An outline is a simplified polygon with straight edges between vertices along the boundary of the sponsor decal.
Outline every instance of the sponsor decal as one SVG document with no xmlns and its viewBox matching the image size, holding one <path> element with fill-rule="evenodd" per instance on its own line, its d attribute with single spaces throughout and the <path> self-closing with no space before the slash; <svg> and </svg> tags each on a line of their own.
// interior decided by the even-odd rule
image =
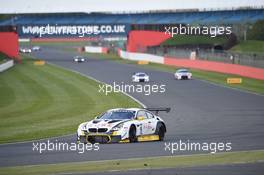
<svg viewBox="0 0 264 175">
<path fill-rule="evenodd" d="M 227 80 L 227 84 L 241 84 L 242 82 L 242 78 L 227 78 L 226 82 Z"/>
</svg>

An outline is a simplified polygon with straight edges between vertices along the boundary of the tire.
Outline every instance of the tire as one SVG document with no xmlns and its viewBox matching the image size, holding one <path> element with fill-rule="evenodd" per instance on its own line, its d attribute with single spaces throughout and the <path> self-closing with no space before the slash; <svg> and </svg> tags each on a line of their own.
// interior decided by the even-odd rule
<svg viewBox="0 0 264 175">
<path fill-rule="evenodd" d="M 78 143 L 82 143 L 87 144 L 87 138 L 85 136 L 81 136 L 79 140 L 76 140 L 80 142 Z"/>
<path fill-rule="evenodd" d="M 130 128 L 129 133 L 129 140 L 131 143 L 136 142 L 137 142 L 136 130 L 135 126 L 132 125 Z"/>
<path fill-rule="evenodd" d="M 159 141 L 163 141 L 165 136 L 166 129 L 164 125 L 165 124 L 159 123 L 157 125 L 157 129 L 155 133 L 159 136 Z"/>
</svg>

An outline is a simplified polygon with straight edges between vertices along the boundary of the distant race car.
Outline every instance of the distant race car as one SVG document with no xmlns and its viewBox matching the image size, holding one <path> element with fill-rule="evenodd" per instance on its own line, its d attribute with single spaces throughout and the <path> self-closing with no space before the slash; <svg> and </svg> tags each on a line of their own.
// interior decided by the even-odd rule
<svg viewBox="0 0 264 175">
<path fill-rule="evenodd" d="M 33 51 L 31 49 L 27 48 L 20 48 L 19 51 L 23 53 L 31 53 Z"/>
<path fill-rule="evenodd" d="M 192 73 L 187 70 L 188 69 L 178 69 L 174 75 L 176 77 L 174 78 L 178 80 L 187 79 L 191 79 L 192 77 Z"/>
<path fill-rule="evenodd" d="M 32 51 L 39 51 L 40 50 L 40 46 L 33 46 L 32 49 Z"/>
<path fill-rule="evenodd" d="M 158 111 L 164 111 L 169 112 L 171 108 L 148 108 L 144 109 L 136 108 L 118 108 L 116 109 L 111 109 L 100 115 L 93 120 L 80 124 L 77 130 L 77 142 L 88 143 L 119 143 L 147 141 L 164 140 L 165 135 L 166 131 L 166 127 L 165 123 L 158 115 Z M 155 114 L 152 113 L 154 110 Z"/>
<path fill-rule="evenodd" d="M 85 62 L 86 60 L 84 57 L 80 56 L 75 56 L 73 59 L 74 62 Z"/>
<path fill-rule="evenodd" d="M 150 77 L 149 79 L 149 77 L 150 76 L 143 72 L 137 72 L 139 73 L 134 73 L 132 76 L 132 82 L 149 82 Z"/>
</svg>

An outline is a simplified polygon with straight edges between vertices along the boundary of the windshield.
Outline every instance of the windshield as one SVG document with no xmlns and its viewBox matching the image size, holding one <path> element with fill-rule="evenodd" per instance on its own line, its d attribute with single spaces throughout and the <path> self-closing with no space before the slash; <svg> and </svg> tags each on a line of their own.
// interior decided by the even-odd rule
<svg viewBox="0 0 264 175">
<path fill-rule="evenodd" d="M 112 112 L 107 112 L 102 115 L 99 117 L 97 118 L 100 119 L 106 119 L 104 120 L 111 119 L 109 120 L 116 119 L 120 120 L 129 119 L 133 119 L 135 114 L 135 111 L 110 111 Z"/>
<path fill-rule="evenodd" d="M 143 74 L 138 74 L 138 76 L 143 77 L 147 74 L 145 74 L 141 73 Z"/>
<path fill-rule="evenodd" d="M 176 72 L 183 73 L 188 73 L 188 70 L 179 70 Z"/>
</svg>

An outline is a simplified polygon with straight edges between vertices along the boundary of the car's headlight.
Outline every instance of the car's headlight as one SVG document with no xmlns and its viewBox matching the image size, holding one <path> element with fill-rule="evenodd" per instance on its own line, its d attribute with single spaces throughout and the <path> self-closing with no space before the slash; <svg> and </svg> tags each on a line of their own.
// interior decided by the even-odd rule
<svg viewBox="0 0 264 175">
<path fill-rule="evenodd" d="M 119 124 L 112 128 L 112 131 L 117 131 L 123 128 L 124 123 L 120 123 L 122 124 Z"/>
<path fill-rule="evenodd" d="M 80 136 L 85 135 L 86 129 L 87 131 L 86 124 L 88 123 L 83 123 L 79 125 L 77 130 L 77 134 Z"/>
<path fill-rule="evenodd" d="M 83 123 L 79 125 L 78 130 L 85 130 L 86 128 L 86 123 Z"/>
</svg>

